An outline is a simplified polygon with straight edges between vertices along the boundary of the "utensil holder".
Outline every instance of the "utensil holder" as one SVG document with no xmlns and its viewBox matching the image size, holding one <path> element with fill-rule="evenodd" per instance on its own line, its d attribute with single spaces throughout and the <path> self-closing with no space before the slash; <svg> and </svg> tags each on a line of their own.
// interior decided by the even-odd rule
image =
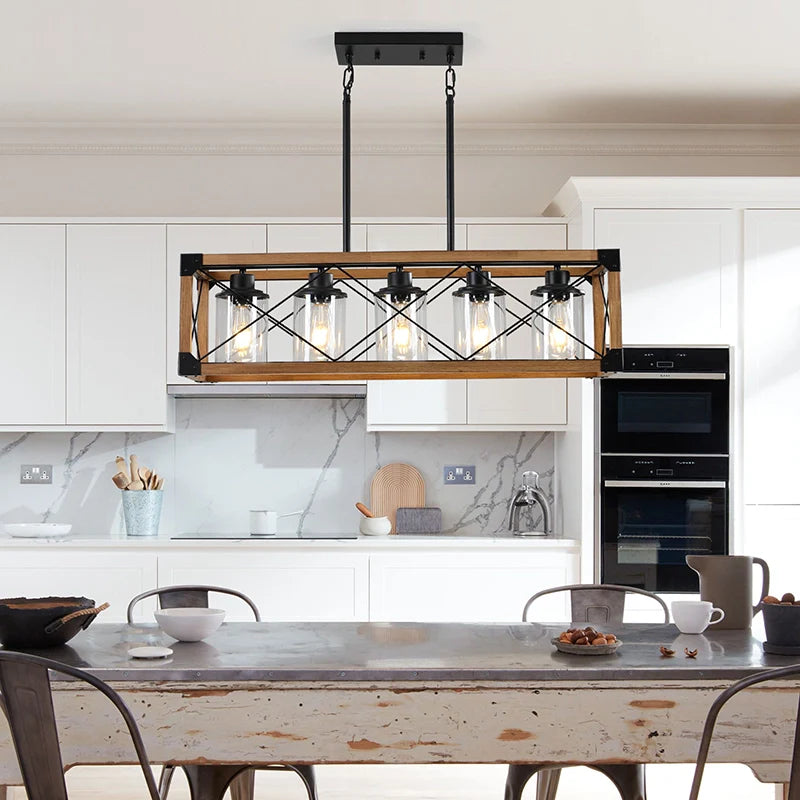
<svg viewBox="0 0 800 800">
<path fill-rule="evenodd" d="M 131 491 L 121 490 L 124 521 L 127 536 L 157 536 L 158 532 L 163 495 L 162 490 L 151 490 Z"/>
</svg>

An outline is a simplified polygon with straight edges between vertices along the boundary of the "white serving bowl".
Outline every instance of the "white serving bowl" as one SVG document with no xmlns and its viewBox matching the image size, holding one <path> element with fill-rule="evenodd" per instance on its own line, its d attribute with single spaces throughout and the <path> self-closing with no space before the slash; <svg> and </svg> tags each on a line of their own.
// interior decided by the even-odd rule
<svg viewBox="0 0 800 800">
<path fill-rule="evenodd" d="M 379 517 L 362 517 L 359 524 L 359 530 L 362 535 L 387 535 L 391 533 L 392 527 L 391 520 L 385 516 Z"/>
<path fill-rule="evenodd" d="M 6 533 L 13 537 L 22 538 L 51 538 L 65 536 L 71 532 L 72 524 L 48 523 L 4 523 L 3 528 Z"/>
<path fill-rule="evenodd" d="M 225 611 L 221 609 L 190 607 L 161 609 L 154 612 L 156 620 L 163 631 L 179 641 L 190 642 L 200 641 L 208 637 L 218 629 L 224 620 Z"/>
</svg>

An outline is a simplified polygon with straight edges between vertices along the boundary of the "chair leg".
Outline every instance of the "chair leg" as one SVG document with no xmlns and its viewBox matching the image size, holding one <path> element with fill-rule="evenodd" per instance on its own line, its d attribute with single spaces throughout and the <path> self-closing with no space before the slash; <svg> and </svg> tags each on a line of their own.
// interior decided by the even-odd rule
<svg viewBox="0 0 800 800">
<path fill-rule="evenodd" d="M 608 777 L 614 784 L 623 800 L 646 800 L 645 771 L 644 765 L 640 764 L 629 765 L 625 764 L 614 765 L 590 766 Z"/>
<path fill-rule="evenodd" d="M 549 768 L 540 771 L 537 775 L 537 781 L 536 800 L 555 800 L 561 772 L 561 768 Z"/>
<path fill-rule="evenodd" d="M 285 765 L 299 775 L 304 784 L 309 800 L 318 800 L 314 769 L 312 765 L 291 765 Z"/>
<path fill-rule="evenodd" d="M 247 769 L 236 776 L 230 784 L 230 788 L 231 800 L 253 800 L 255 787 L 255 769 Z"/>
<path fill-rule="evenodd" d="M 522 794 L 524 789 L 530 778 L 546 769 L 545 765 L 525 764 L 518 764 L 516 765 L 509 765 L 505 789 L 504 800 L 522 800 Z"/>
<path fill-rule="evenodd" d="M 247 765 L 184 765 L 183 768 L 189 784 L 191 800 L 222 800 L 226 791 L 233 780 L 241 773 L 250 769 Z"/>
<path fill-rule="evenodd" d="M 166 800 L 170 787 L 174 773 L 175 768 L 174 766 L 165 764 L 163 765 L 159 779 L 158 790 L 161 800 Z"/>
</svg>

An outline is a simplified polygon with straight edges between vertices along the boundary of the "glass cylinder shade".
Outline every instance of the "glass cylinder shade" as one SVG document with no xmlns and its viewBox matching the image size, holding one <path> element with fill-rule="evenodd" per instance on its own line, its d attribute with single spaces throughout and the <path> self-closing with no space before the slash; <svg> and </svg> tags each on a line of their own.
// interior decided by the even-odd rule
<svg viewBox="0 0 800 800">
<path fill-rule="evenodd" d="M 265 315 L 268 309 L 269 295 L 256 289 L 254 277 L 245 273 L 237 273 L 230 276 L 230 287 L 216 294 L 215 299 L 216 310 L 215 343 L 219 347 L 213 354 L 216 363 L 242 363 L 265 362 L 267 358 L 267 320 Z"/>
<path fill-rule="evenodd" d="M 397 361 L 426 360 L 428 355 L 428 339 L 426 331 L 426 298 L 422 290 L 412 285 L 410 273 L 399 268 L 394 272 L 388 274 L 386 287 L 378 291 L 375 305 L 376 349 L 376 358 L 381 361 Z"/>
<path fill-rule="evenodd" d="M 309 275 L 309 285 L 294 294 L 293 331 L 300 336 L 294 336 L 293 355 L 295 361 L 326 361 L 339 356 L 344 350 L 346 323 L 346 293 L 334 287 L 331 273 L 324 271 Z"/>
<path fill-rule="evenodd" d="M 461 356 L 482 360 L 498 360 L 506 357 L 506 336 L 504 332 L 506 325 L 505 292 L 490 283 L 490 275 L 480 270 L 468 272 L 465 285 L 453 293 L 455 337 L 456 349 Z"/>
<path fill-rule="evenodd" d="M 532 321 L 533 341 L 533 358 L 538 359 L 580 359 L 584 357 L 584 344 L 583 293 L 569 284 L 570 273 L 566 270 L 556 269 L 547 272 L 545 285 L 531 292 L 533 308 L 538 308 L 540 316 L 535 314 Z"/>
</svg>

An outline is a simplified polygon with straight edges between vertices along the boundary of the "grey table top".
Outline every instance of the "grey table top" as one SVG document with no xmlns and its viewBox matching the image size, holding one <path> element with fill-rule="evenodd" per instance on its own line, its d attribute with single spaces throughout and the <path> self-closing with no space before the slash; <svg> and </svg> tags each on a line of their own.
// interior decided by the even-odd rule
<svg viewBox="0 0 800 800">
<path fill-rule="evenodd" d="M 763 654 L 761 644 L 749 631 L 710 631 L 704 636 L 682 636 L 672 624 L 621 625 L 614 631 L 624 644 L 610 656 L 565 655 L 556 651 L 549 640 L 565 626 L 533 624 L 389 623 L 266 623 L 226 623 L 203 643 L 178 643 L 153 624 L 132 625 L 95 623 L 64 646 L 37 653 L 88 670 L 105 680 L 150 681 L 563 681 L 587 680 L 604 681 L 736 679 L 766 668 L 789 665 L 800 658 Z M 144 660 L 128 657 L 130 648 L 150 644 L 167 645 L 175 651 L 168 659 Z M 662 658 L 659 645 L 672 646 L 677 652 L 674 658 Z M 700 651 L 694 660 L 684 657 L 684 646 Z"/>
</svg>

